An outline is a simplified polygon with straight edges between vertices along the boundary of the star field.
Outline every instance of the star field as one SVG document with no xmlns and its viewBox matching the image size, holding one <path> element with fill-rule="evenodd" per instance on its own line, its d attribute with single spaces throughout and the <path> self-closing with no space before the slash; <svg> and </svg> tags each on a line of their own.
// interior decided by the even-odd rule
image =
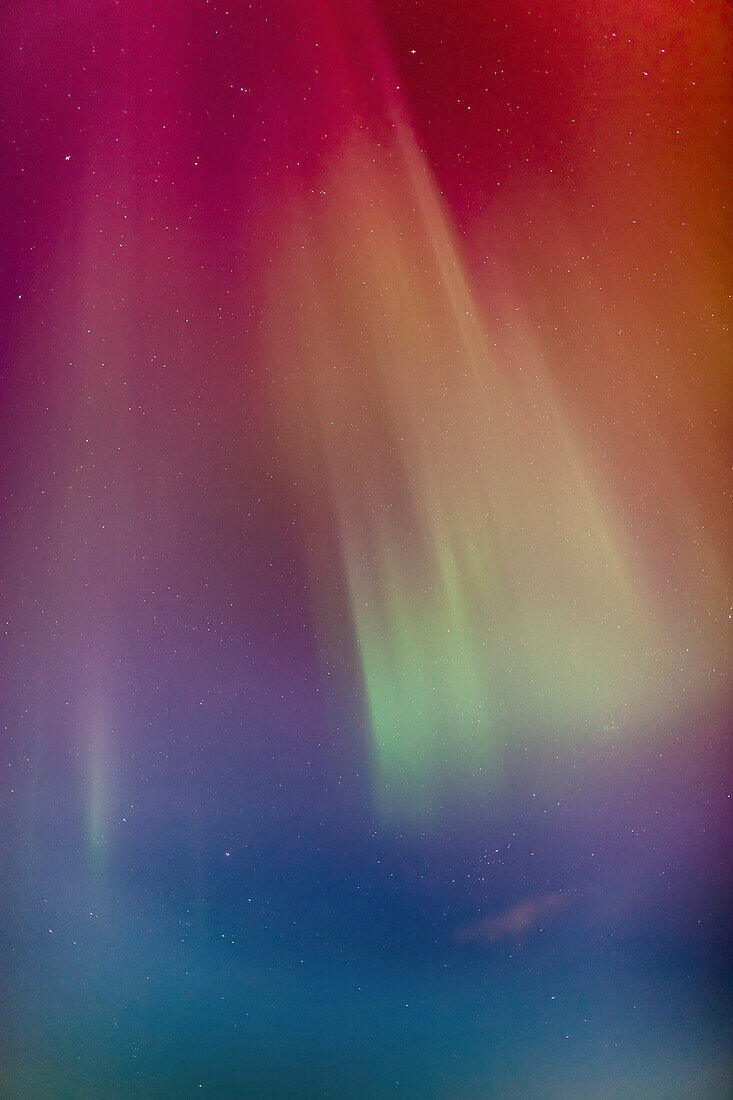
<svg viewBox="0 0 733 1100">
<path fill-rule="evenodd" d="M 14 1098 L 208 1097 L 474 1100 L 721 1099 L 730 1093 L 730 550 L 730 13 L 723 5 L 630 3 L 398 0 L 58 4 L 8 5 L 1 15 L 3 157 L 0 635 L 1 1095 Z"/>
</svg>

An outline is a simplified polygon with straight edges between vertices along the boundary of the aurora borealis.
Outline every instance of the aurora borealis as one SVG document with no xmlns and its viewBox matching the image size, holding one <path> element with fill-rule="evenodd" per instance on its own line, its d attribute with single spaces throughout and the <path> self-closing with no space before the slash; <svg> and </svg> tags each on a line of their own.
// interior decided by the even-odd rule
<svg viewBox="0 0 733 1100">
<path fill-rule="evenodd" d="M 2 696 L 0 1096 L 15 1097 L 489 1098 L 720 1099 L 730 1094 L 730 333 L 730 9 L 721 3 L 430 0 L 110 2 L 8 4 L 1 17 L 3 135 L 2 612 Z"/>
</svg>

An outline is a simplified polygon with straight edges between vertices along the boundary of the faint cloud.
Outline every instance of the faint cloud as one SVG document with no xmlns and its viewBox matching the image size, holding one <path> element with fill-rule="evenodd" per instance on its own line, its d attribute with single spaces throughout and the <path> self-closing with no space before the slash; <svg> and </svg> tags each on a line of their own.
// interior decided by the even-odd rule
<svg viewBox="0 0 733 1100">
<path fill-rule="evenodd" d="M 509 937 L 518 937 L 523 934 L 542 927 L 543 923 L 556 915 L 568 905 L 572 897 L 572 890 L 563 892 L 549 892 L 517 903 L 508 908 L 458 927 L 454 934 L 455 941 L 462 944 L 483 943 L 493 943 Z"/>
</svg>

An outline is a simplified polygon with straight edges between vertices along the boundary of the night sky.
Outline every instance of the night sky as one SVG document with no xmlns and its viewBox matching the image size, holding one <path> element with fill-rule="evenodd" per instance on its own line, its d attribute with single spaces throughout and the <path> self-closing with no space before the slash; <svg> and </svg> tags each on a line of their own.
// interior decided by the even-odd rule
<svg viewBox="0 0 733 1100">
<path fill-rule="evenodd" d="M 731 493 L 731 7 L 718 0 L 37 0 L 6 0 L 0 15 L 0 449 L 0 1095 L 11 1100 L 236 1097 L 270 1100 L 724 1100 L 731 1095 Z"/>
</svg>

